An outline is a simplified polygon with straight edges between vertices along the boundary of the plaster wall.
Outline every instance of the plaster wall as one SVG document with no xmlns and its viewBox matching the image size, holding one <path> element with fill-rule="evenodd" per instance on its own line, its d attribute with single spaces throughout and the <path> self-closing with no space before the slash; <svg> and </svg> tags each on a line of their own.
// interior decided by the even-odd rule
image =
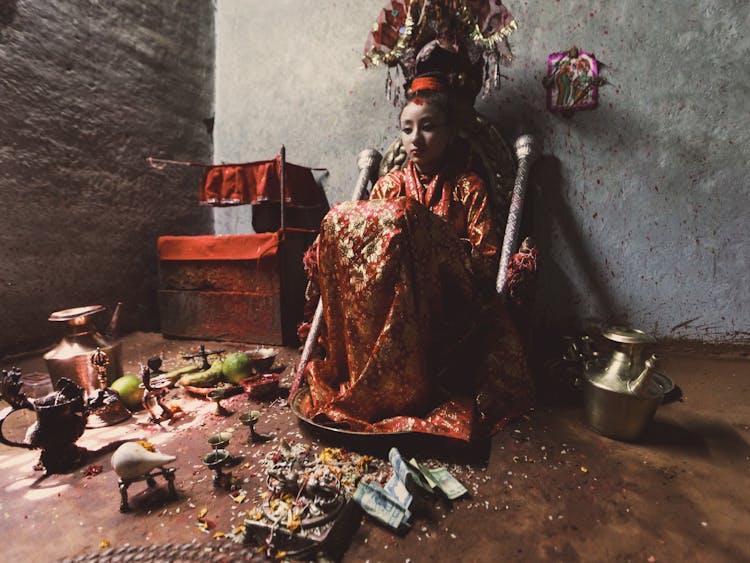
<svg viewBox="0 0 750 563">
<path fill-rule="evenodd" d="M 111 307 L 122 299 L 126 327 L 158 327 L 156 239 L 160 234 L 210 233 L 211 215 L 196 204 L 197 169 L 171 168 L 158 172 L 147 167 L 146 156 L 210 159 L 211 137 L 202 121 L 213 113 L 213 3 L 208 0 L 195 1 L 125 0 L 3 0 L 0 4 L 0 191 L 2 202 L 2 228 L 0 234 L 0 356 L 58 340 L 63 330 L 46 320 L 51 311 L 98 303 Z"/>
<path fill-rule="evenodd" d="M 750 258 L 750 207 L 747 203 L 750 119 L 746 94 L 750 85 L 750 67 L 746 63 L 750 6 L 743 0 L 533 2 L 507 0 L 520 28 L 510 39 L 516 58 L 500 91 L 479 102 L 478 110 L 492 118 L 510 141 L 521 132 L 535 132 L 543 141 L 543 156 L 536 165 L 530 188 L 527 233 L 533 233 L 541 248 L 542 262 L 534 316 L 539 328 L 565 332 L 615 321 L 648 330 L 660 337 L 732 342 L 750 342 L 750 289 L 745 280 Z M 385 0 L 321 2 L 312 0 L 278 0 L 274 3 L 245 0 L 217 0 L 215 162 L 271 158 L 284 142 L 290 162 L 330 168 L 327 190 L 332 203 L 347 199 L 356 180 L 356 153 L 368 146 L 382 151 L 397 134 L 397 110 L 384 97 L 385 69 L 360 70 L 364 39 Z M 542 83 L 547 54 L 574 46 L 597 54 L 610 85 L 600 89 L 600 108 L 567 118 L 547 113 Z M 217 233 L 250 232 L 249 209 L 215 210 L 214 223 Z"/>
</svg>

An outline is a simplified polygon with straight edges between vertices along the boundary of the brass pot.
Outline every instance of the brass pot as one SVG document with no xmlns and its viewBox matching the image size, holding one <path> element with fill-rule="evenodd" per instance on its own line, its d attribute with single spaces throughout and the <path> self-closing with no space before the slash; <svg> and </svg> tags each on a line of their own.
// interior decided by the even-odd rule
<svg viewBox="0 0 750 563">
<path fill-rule="evenodd" d="M 644 362 L 642 359 L 645 346 L 655 343 L 655 339 L 641 331 L 632 329 L 612 328 L 604 331 L 603 336 L 615 344 L 615 349 L 606 365 L 602 366 L 601 362 L 594 363 L 584 374 L 584 411 L 587 424 L 599 433 L 612 438 L 629 441 L 637 439 L 652 419 L 663 398 L 674 386 L 671 380 L 665 375 L 656 372 L 657 356 L 653 355 Z"/>
<path fill-rule="evenodd" d="M 98 332 L 91 319 L 94 314 L 104 311 L 105 307 L 98 305 L 64 310 L 52 313 L 48 320 L 55 322 L 67 322 L 69 333 L 51 350 L 43 355 L 54 387 L 63 378 L 69 379 L 82 387 L 87 397 L 91 397 L 100 387 L 97 370 L 90 360 L 91 354 L 98 349 L 106 353 L 109 360 L 107 368 L 107 385 L 122 375 L 121 341 L 111 342 Z M 118 311 L 116 310 L 112 320 L 115 321 Z"/>
</svg>

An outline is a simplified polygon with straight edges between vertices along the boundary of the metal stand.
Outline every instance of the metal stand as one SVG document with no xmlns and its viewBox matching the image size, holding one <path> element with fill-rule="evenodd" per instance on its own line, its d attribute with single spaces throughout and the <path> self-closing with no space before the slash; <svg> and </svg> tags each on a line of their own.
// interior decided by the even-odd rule
<svg viewBox="0 0 750 563">
<path fill-rule="evenodd" d="M 140 477 L 133 479 L 119 479 L 118 484 L 121 497 L 120 512 L 123 513 L 131 512 L 127 491 L 129 486 L 133 483 L 145 480 L 149 488 L 156 487 L 155 477 L 160 476 L 164 477 L 167 483 L 168 489 L 168 499 L 177 499 L 177 492 L 174 484 L 176 468 L 162 468 L 158 470 L 150 472 Z"/>
</svg>

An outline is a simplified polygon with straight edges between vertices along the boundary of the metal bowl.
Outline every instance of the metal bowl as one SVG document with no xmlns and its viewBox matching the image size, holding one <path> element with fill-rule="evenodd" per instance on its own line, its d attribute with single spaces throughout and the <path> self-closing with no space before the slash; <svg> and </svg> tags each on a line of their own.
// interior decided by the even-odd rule
<svg viewBox="0 0 750 563">
<path fill-rule="evenodd" d="M 245 352 L 251 361 L 253 366 L 257 373 L 265 373 L 269 371 L 273 364 L 278 354 L 278 352 L 272 348 L 266 347 L 262 348 L 259 348 Z"/>
<path fill-rule="evenodd" d="M 227 447 L 232 437 L 232 434 L 225 432 L 220 432 L 213 435 L 208 438 L 208 442 L 211 447 L 220 451 Z"/>
<path fill-rule="evenodd" d="M 211 469 L 215 469 L 222 466 L 228 461 L 229 457 L 229 451 L 222 449 L 217 449 L 215 451 L 205 455 L 202 457 L 202 461 L 205 465 Z"/>
</svg>

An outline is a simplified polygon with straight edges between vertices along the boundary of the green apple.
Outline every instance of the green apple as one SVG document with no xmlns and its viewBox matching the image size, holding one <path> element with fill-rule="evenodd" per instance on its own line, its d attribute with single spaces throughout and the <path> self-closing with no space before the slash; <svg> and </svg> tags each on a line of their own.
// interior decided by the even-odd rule
<svg viewBox="0 0 750 563">
<path fill-rule="evenodd" d="M 113 382 L 110 386 L 113 390 L 117 392 L 124 405 L 130 410 L 138 410 L 141 406 L 141 401 L 144 393 L 144 389 L 140 387 L 141 381 L 138 377 L 131 375 L 124 375 Z"/>
<path fill-rule="evenodd" d="M 233 384 L 237 384 L 243 379 L 249 376 L 252 370 L 252 362 L 248 356 L 241 352 L 229 354 L 224 361 L 222 368 L 222 374 L 225 380 Z"/>
</svg>

